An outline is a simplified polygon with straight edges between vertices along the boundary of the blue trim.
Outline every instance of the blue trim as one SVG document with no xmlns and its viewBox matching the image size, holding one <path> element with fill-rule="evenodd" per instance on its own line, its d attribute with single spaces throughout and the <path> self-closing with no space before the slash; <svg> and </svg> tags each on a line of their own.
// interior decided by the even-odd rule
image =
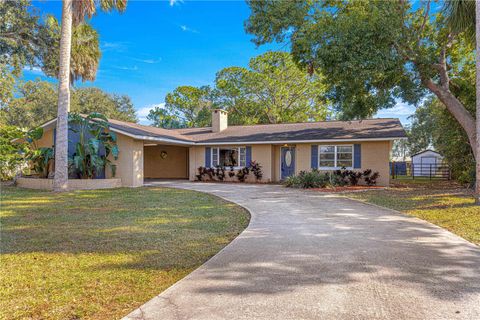
<svg viewBox="0 0 480 320">
<path fill-rule="evenodd" d="M 311 169 L 318 169 L 318 145 L 311 145 Z"/>
<path fill-rule="evenodd" d="M 251 146 L 246 146 L 246 165 L 247 167 L 250 166 L 252 159 L 252 150 Z"/>
<path fill-rule="evenodd" d="M 207 168 L 211 167 L 211 149 L 210 147 L 206 147 L 205 150 L 205 167 L 207 167 Z"/>
<path fill-rule="evenodd" d="M 354 163 L 353 167 L 356 169 L 360 169 L 361 167 L 361 144 L 354 144 Z"/>
</svg>

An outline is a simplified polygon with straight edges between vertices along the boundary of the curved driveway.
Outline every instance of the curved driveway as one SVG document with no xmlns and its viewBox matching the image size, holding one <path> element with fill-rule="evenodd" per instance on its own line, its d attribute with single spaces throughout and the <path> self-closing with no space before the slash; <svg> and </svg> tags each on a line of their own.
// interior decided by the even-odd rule
<svg viewBox="0 0 480 320">
<path fill-rule="evenodd" d="M 244 206 L 252 213 L 251 222 L 247 229 L 219 253 L 195 271 L 129 315 L 127 319 L 390 319 L 480 319 L 480 248 L 432 224 L 388 210 L 327 194 L 289 189 L 274 185 L 220 184 L 180 182 L 154 182 L 159 185 L 196 190 L 211 193 Z"/>
</svg>

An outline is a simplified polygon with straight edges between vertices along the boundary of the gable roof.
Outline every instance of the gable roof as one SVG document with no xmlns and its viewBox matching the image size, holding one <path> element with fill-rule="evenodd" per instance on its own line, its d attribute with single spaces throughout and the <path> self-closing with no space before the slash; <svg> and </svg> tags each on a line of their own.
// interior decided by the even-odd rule
<svg viewBox="0 0 480 320">
<path fill-rule="evenodd" d="M 406 133 L 399 120 L 395 118 L 381 118 L 379 119 L 372 119 L 348 121 L 331 121 L 296 123 L 239 126 L 228 126 L 225 130 L 218 132 L 212 132 L 212 127 L 176 129 L 166 129 L 109 119 L 111 130 L 137 139 L 191 145 L 247 143 L 251 144 L 270 143 L 290 143 L 313 142 L 388 140 L 401 139 L 406 137 Z"/>
<path fill-rule="evenodd" d="M 427 152 L 431 152 L 436 154 L 443 158 L 443 156 L 438 152 L 431 149 L 427 149 L 416 153 L 412 155 L 411 156 L 412 159 L 414 157 L 420 155 Z"/>
</svg>

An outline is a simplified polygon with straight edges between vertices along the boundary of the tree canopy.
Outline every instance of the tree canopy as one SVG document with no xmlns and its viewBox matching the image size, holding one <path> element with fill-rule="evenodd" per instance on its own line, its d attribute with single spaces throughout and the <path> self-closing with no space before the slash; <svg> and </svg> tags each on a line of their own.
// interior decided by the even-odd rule
<svg viewBox="0 0 480 320">
<path fill-rule="evenodd" d="M 44 81 L 27 81 L 19 86 L 16 96 L 2 111 L 2 120 L 3 124 L 16 126 L 23 128 L 32 128 L 44 122 L 56 117 L 57 90 L 54 84 Z M 125 95 L 113 95 L 105 92 L 98 88 L 90 87 L 76 89 L 72 93 L 72 111 L 85 114 L 93 112 L 98 112 L 103 114 L 110 118 L 119 120 L 136 122 L 137 120 L 134 107 L 129 97 Z"/>
<path fill-rule="evenodd" d="M 290 41 L 292 56 L 299 65 L 308 68 L 313 72 L 320 72 L 325 79 L 324 83 L 327 96 L 342 118 L 348 119 L 370 117 L 380 109 L 393 107 L 397 100 L 418 105 L 427 94 L 435 94 L 466 132 L 471 145 L 475 145 L 476 138 L 474 117 L 452 90 L 452 80 L 456 79 L 464 64 L 469 62 L 474 53 L 471 43 L 465 40 L 465 33 L 453 33 L 441 12 L 431 12 L 430 1 L 423 2 L 414 7 L 407 1 L 304 1 L 300 2 L 284 0 L 278 1 L 248 1 L 252 13 L 245 25 L 246 30 L 255 36 L 254 41 L 258 45 L 274 41 Z"/>
<path fill-rule="evenodd" d="M 306 121 L 325 120 L 329 112 L 324 94 L 324 87 L 318 74 L 312 75 L 297 66 L 288 52 L 268 52 L 251 59 L 248 68 L 232 66 L 222 69 L 216 75 L 215 84 L 213 88 L 207 86 L 201 87 L 182 86 L 177 88 L 171 93 L 167 94 L 165 109 L 157 108 L 151 111 L 148 117 L 156 126 L 167 127 L 179 127 L 206 126 L 210 125 L 212 108 L 220 108 L 229 111 L 229 123 L 235 125 L 271 123 L 302 122 Z"/>
</svg>

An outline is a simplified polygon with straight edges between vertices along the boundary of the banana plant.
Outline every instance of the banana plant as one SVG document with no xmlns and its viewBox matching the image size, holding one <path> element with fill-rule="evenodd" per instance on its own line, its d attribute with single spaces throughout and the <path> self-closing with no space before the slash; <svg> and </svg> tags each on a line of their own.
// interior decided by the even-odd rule
<svg viewBox="0 0 480 320">
<path fill-rule="evenodd" d="M 108 119 L 102 114 L 93 112 L 86 116 L 75 113 L 69 114 L 69 126 L 71 131 L 79 134 L 79 140 L 75 145 L 75 149 L 74 153 L 69 159 L 69 169 L 72 174 L 82 179 L 91 179 L 108 166 L 111 170 L 113 176 L 115 176 L 116 169 L 115 165 L 110 162 L 109 154 L 116 160 L 119 152 L 117 144 L 117 138 L 115 133 L 109 131 Z M 105 155 L 100 155 L 101 146 L 105 148 Z"/>
<path fill-rule="evenodd" d="M 26 131 L 24 139 L 28 144 L 27 152 L 25 154 L 25 160 L 29 161 L 32 165 L 35 172 L 42 178 L 48 177 L 49 173 L 50 161 L 54 159 L 54 152 L 53 148 L 48 147 L 44 147 L 38 148 L 37 141 L 42 138 L 43 134 L 43 128 L 39 127 Z"/>
</svg>

